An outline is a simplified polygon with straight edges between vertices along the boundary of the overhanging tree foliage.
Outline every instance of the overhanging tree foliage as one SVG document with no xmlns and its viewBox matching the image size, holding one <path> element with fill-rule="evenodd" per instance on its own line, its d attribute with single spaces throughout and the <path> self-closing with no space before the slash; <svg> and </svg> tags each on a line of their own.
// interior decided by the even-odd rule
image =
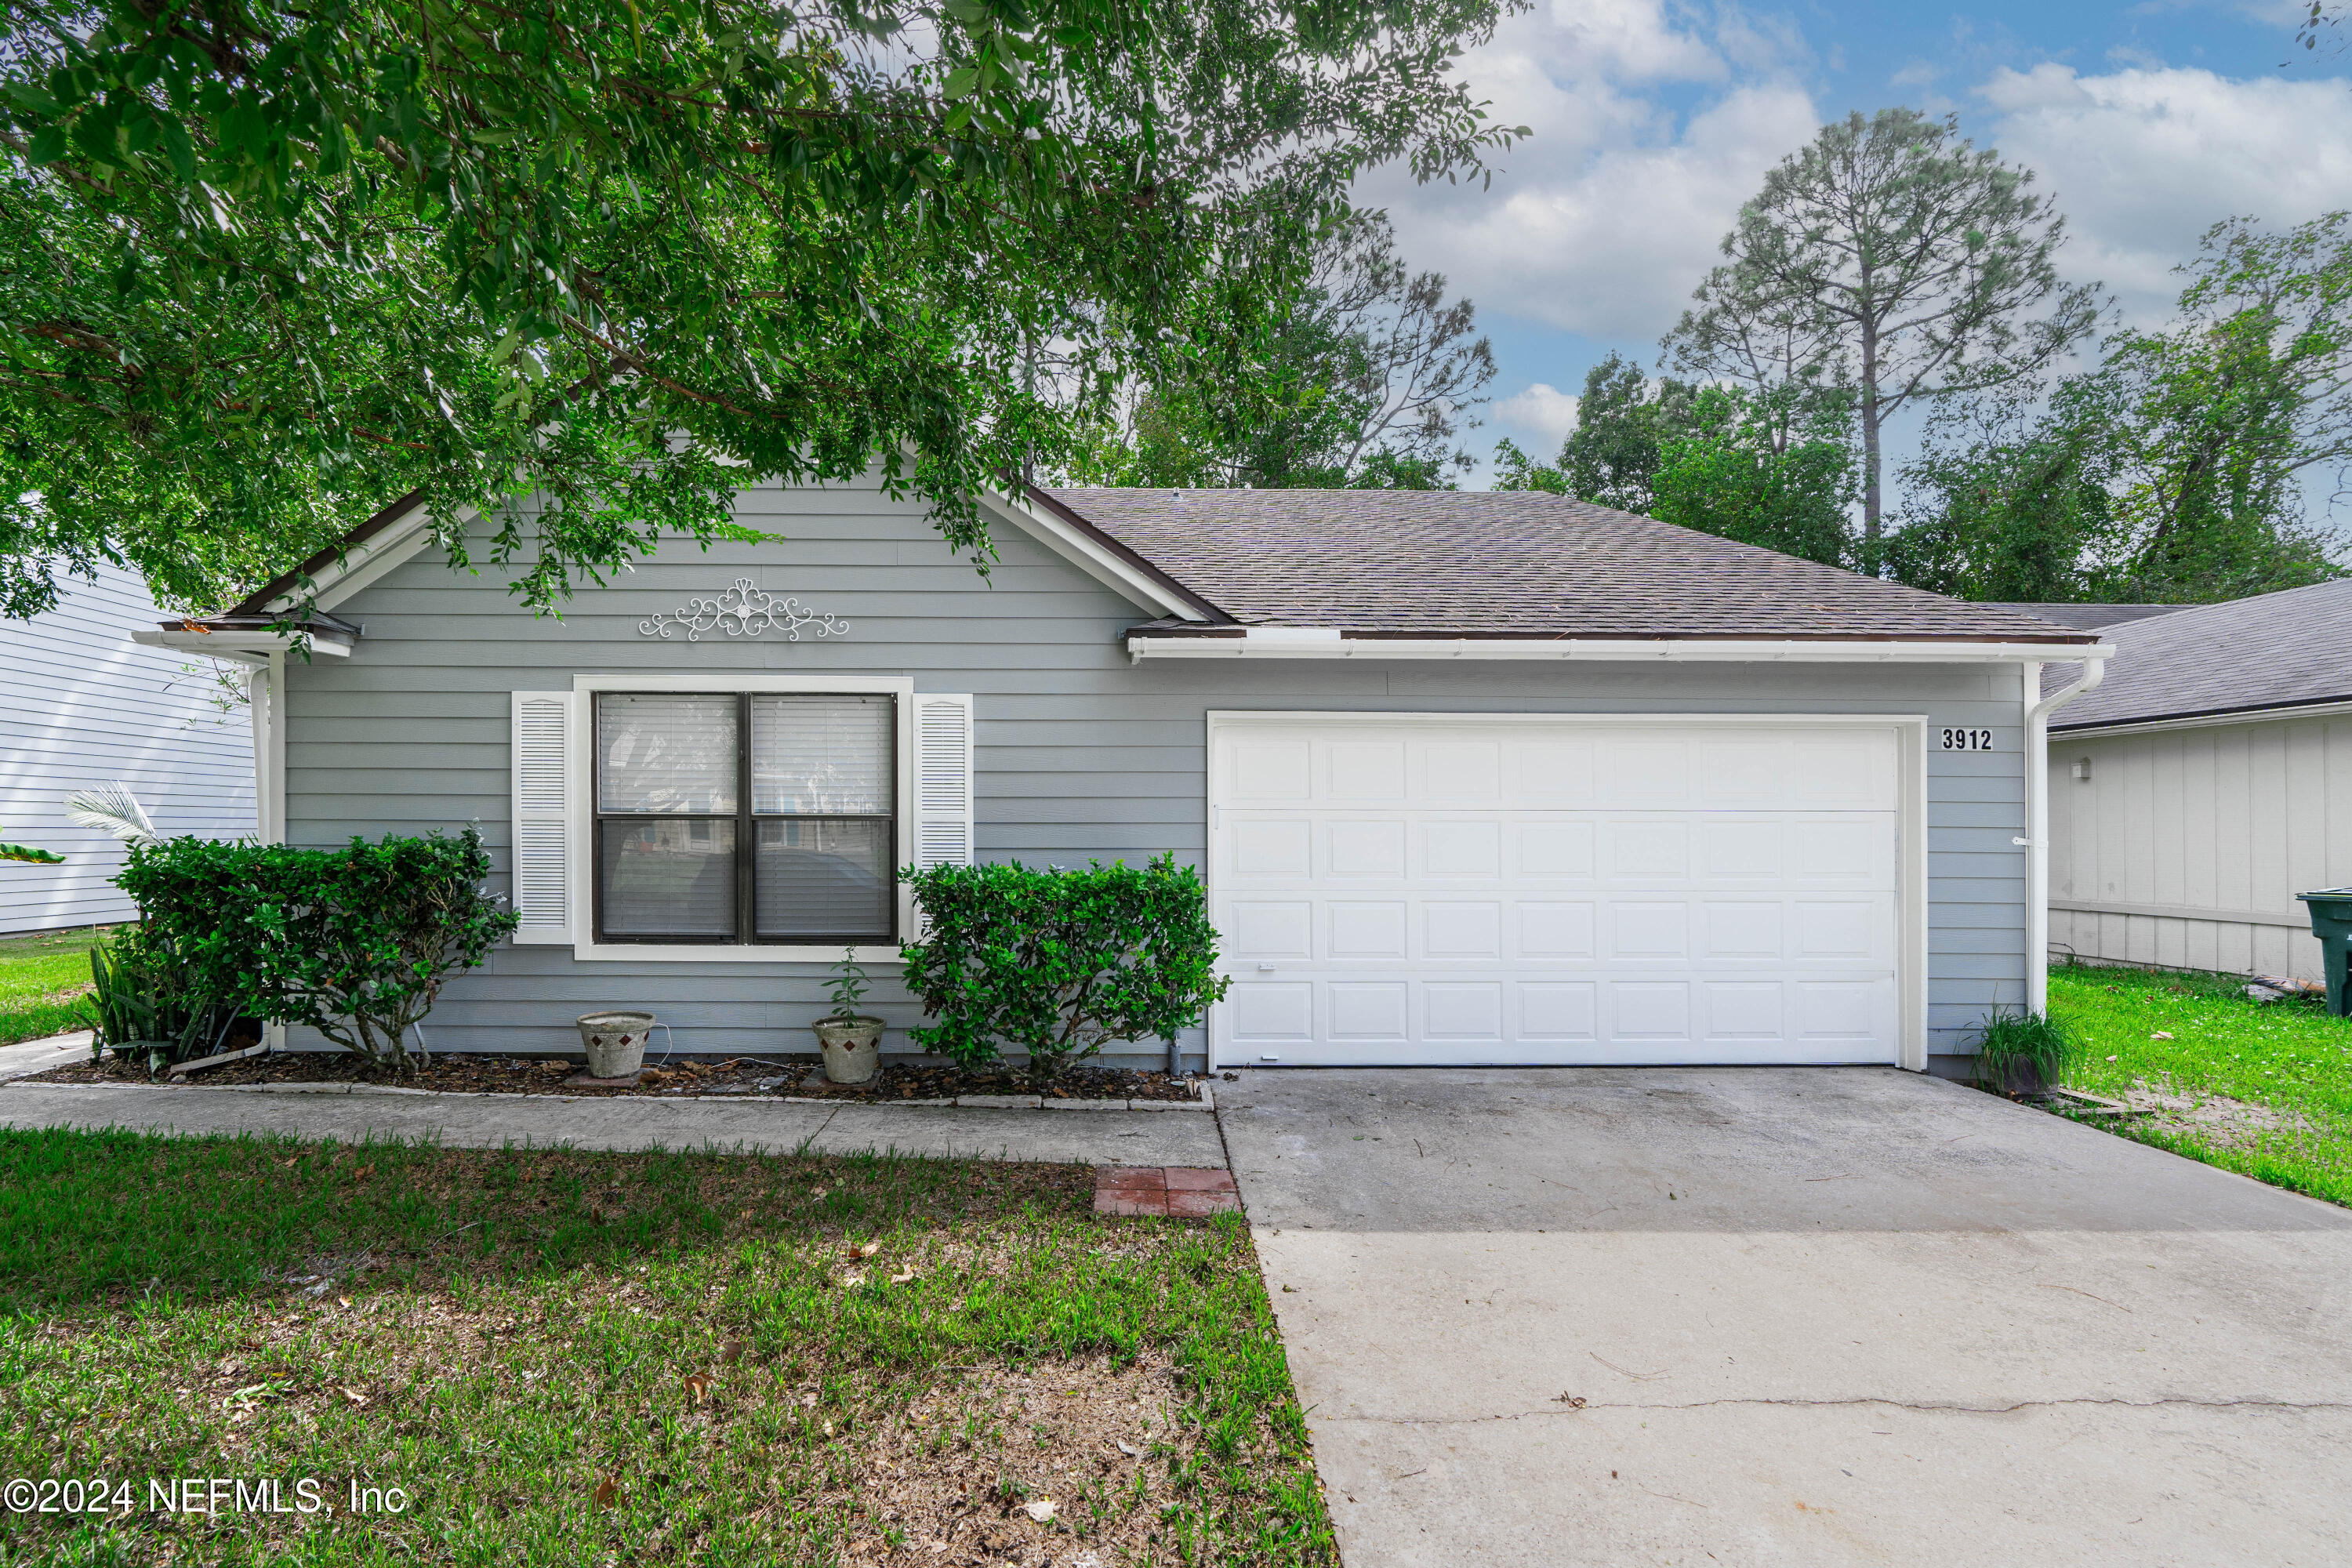
<svg viewBox="0 0 2352 1568">
<path fill-rule="evenodd" d="M 1328 226 L 1287 298 L 1265 293 L 1266 282 L 1289 274 L 1307 214 L 1281 213 L 1224 250 L 1219 280 L 1202 294 L 1181 327 L 1181 346 L 1160 357 L 1158 369 L 1118 391 L 1119 413 L 1069 471 L 1083 483 L 1281 488 L 1444 488 L 1475 465 L 1458 444 L 1497 368 L 1487 339 L 1475 333 L 1475 309 L 1466 298 L 1448 300 L 1443 274 L 1413 271 L 1398 253 L 1385 213 L 1351 213 Z"/>
<path fill-rule="evenodd" d="M 746 0 L 562 0 L 522 9 L 478 1 L 36 0 L 12 8 L 0 96 L 0 394 L 9 415 L 0 516 L 0 609 L 22 615 L 50 601 L 49 564 L 126 557 L 183 602 L 221 598 L 323 542 L 396 493 L 421 487 L 451 547 L 469 507 L 492 519 L 491 557 L 524 563 L 517 591 L 541 610 L 666 532 L 723 535 L 726 493 L 747 479 L 849 476 L 875 462 L 930 502 L 950 542 L 984 561 L 988 546 L 969 495 L 1066 441 L 1083 414 L 1036 389 L 1110 384 L 1167 352 L 1162 331 L 1198 301 L 1229 237 L 1290 211 L 1327 223 L 1356 171 L 1402 157 L 1424 177 L 1465 172 L 1500 141 L 1452 68 L 1507 0 L 1266 5 L 1242 0 L 957 0 L 872 11 L 845 0 L 777 8 Z M 1255 274 L 1244 305 L 1293 286 L 1278 267 Z M 1024 375 L 1041 353 L 1059 356 L 1058 376 Z"/>
<path fill-rule="evenodd" d="M 1913 400 L 1997 384 L 2040 371 L 2093 328 L 2098 310 L 2097 289 L 2062 283 L 2053 260 L 2064 230 L 2048 198 L 2032 192 L 2032 174 L 1958 137 L 1956 122 L 1895 108 L 1823 126 L 1814 142 L 1773 170 L 1722 244 L 1727 262 L 1712 271 L 1664 346 L 1675 367 L 1701 380 L 1733 378 L 1765 386 L 1807 372 L 1853 388 L 1863 455 L 1861 569 L 1877 572 L 1883 513 L 1881 434 L 1885 420 Z"/>
</svg>

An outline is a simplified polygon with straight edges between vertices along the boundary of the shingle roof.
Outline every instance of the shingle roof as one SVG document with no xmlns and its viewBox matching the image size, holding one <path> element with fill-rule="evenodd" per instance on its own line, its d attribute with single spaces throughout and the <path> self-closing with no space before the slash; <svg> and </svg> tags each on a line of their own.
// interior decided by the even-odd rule
<svg viewBox="0 0 2352 1568">
<path fill-rule="evenodd" d="M 2022 602 L 2003 602 L 2000 605 L 2060 626 L 2086 630 L 2096 629 L 2160 615 L 2173 614 L 2187 606 L 2178 604 L 2051 604 Z"/>
<path fill-rule="evenodd" d="M 2106 628 L 2106 637 L 2117 648 L 2102 685 L 2053 715 L 2053 731 L 2352 700 L 2352 581 L 2342 580 L 2214 605 L 2184 607 L 2168 615 Z M 2044 671 L 2044 691 L 2074 678 L 2074 666 Z"/>
<path fill-rule="evenodd" d="M 1044 495 L 1243 624 L 1335 628 L 1355 636 L 1648 638 L 1803 638 L 2096 642 L 2095 634 L 2061 627 L 2006 606 L 1968 604 L 1643 518 L 1539 492 L 1066 489 Z"/>
</svg>

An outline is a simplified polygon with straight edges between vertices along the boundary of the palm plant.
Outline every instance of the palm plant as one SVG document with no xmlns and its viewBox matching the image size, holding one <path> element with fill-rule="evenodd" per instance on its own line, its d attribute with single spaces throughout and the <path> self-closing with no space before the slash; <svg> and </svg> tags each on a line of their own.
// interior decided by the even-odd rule
<svg viewBox="0 0 2352 1568">
<path fill-rule="evenodd" d="M 68 819 L 76 826 L 98 829 L 127 843 L 136 845 L 160 842 L 162 837 L 127 784 L 118 780 L 99 787 L 74 792 L 66 797 Z"/>
<path fill-rule="evenodd" d="M 41 864 L 57 864 L 65 862 L 66 857 L 45 849 L 0 842 L 0 861 Z"/>
</svg>

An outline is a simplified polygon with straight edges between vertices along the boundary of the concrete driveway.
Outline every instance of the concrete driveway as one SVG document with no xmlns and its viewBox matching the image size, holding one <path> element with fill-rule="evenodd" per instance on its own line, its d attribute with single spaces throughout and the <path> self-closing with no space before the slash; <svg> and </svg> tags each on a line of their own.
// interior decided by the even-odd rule
<svg viewBox="0 0 2352 1568">
<path fill-rule="evenodd" d="M 1941 1082 L 1886 1069 L 1257 1070 L 1220 1088 L 1222 1119 L 1349 1566 L 1538 1564 L 2338 1564 L 2352 1560 L 2352 1214 Z"/>
</svg>

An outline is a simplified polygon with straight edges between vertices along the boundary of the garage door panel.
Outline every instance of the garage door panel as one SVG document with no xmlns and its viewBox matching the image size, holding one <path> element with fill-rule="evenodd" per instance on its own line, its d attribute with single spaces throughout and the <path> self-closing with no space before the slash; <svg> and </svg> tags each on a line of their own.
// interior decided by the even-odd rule
<svg viewBox="0 0 2352 1568">
<path fill-rule="evenodd" d="M 1747 1044 L 1777 1044 L 1784 1037 L 1784 983 L 1777 978 L 1756 981 L 1708 981 L 1699 987 L 1703 1017 L 1702 1037 L 1709 1041 Z"/>
<path fill-rule="evenodd" d="M 1533 805 L 1555 807 L 1590 807 L 1596 794 L 1594 748 L 1590 742 L 1569 740 L 1522 740 L 1507 747 L 1504 784 L 1509 798 Z"/>
<path fill-rule="evenodd" d="M 1222 798 L 1235 805 L 1279 801 L 1304 801 L 1314 797 L 1312 769 L 1313 748 L 1307 740 L 1246 736 L 1234 741 L 1227 753 L 1227 790 Z"/>
<path fill-rule="evenodd" d="M 1371 720 L 1307 722 L 1239 761 L 1221 737 L 1213 777 L 1255 792 L 1252 805 L 1221 795 L 1214 834 L 1215 912 L 1234 990 L 1217 1013 L 1218 1047 L 1242 1060 L 1392 1062 L 1776 1062 L 1895 1060 L 1897 1048 L 1896 752 L 1893 731 L 1794 731 L 1771 727 L 1441 722 Z"/>
<path fill-rule="evenodd" d="M 1330 1031 L 1334 1038 L 1403 1042 L 1410 1038 L 1411 986 L 1405 982 L 1334 982 L 1328 984 L 1327 999 Z"/>
<path fill-rule="evenodd" d="M 1709 900 L 1700 905 L 1698 957 L 1709 960 L 1747 960 L 1777 962 L 1784 955 L 1788 910 L 1782 901 L 1728 901 Z"/>
<path fill-rule="evenodd" d="M 1434 1041 L 1474 1041 L 1499 1043 L 1503 1040 L 1503 983 L 1496 981 L 1432 982 L 1421 984 L 1423 1016 L 1423 1038 Z"/>
<path fill-rule="evenodd" d="M 1417 739 L 1412 747 L 1417 762 L 1417 798 L 1432 804 L 1491 804 L 1502 798 L 1502 747 L 1496 740 L 1433 735 Z"/>
<path fill-rule="evenodd" d="M 1475 820 L 1450 819 L 1421 823 L 1421 871 L 1431 879 L 1473 879 L 1491 880 L 1500 876 L 1502 865 L 1502 823 L 1496 819 Z"/>
<path fill-rule="evenodd" d="M 1663 739 L 1647 733 L 1609 738 L 1599 742 L 1600 806 L 1642 809 L 1686 804 L 1696 794 L 1692 765 L 1694 748 L 1688 741 Z"/>
<path fill-rule="evenodd" d="M 1314 874 L 1310 822 L 1303 818 L 1241 818 L 1233 823 L 1226 839 L 1232 857 L 1227 870 L 1235 879 L 1249 880 L 1305 879 Z"/>
<path fill-rule="evenodd" d="M 1802 1042 L 1864 1044 L 1882 1038 L 1895 1026 L 1895 996 L 1892 978 L 1874 981 L 1799 980 L 1791 983 L 1794 1038 Z"/>
<path fill-rule="evenodd" d="M 1690 984 L 1683 981 L 1611 981 L 1602 988 L 1608 1036 L 1619 1041 L 1686 1041 L 1690 1037 Z"/>
<path fill-rule="evenodd" d="M 1333 900 L 1322 928 L 1328 932 L 1328 942 L 1322 956 L 1339 961 L 1402 963 L 1408 956 L 1409 902 L 1402 899 L 1379 901 Z"/>
<path fill-rule="evenodd" d="M 1598 982 L 1522 981 L 1512 987 L 1517 1010 L 1517 1037 L 1524 1041 L 1588 1044 L 1598 1040 Z"/>
<path fill-rule="evenodd" d="M 1643 901 L 1620 898 L 1605 906 L 1609 914 L 1601 926 L 1604 934 L 1603 958 L 1619 962 L 1684 961 L 1690 956 L 1690 908 L 1687 900 Z"/>
<path fill-rule="evenodd" d="M 1685 882 L 1690 877 L 1692 822 L 1675 817 L 1608 821 L 1602 825 L 1604 879 L 1610 884 L 1650 887 L 1663 882 Z"/>
<path fill-rule="evenodd" d="M 1400 802 L 1407 795 L 1407 746 L 1400 738 L 1382 741 L 1353 739 L 1327 742 L 1322 750 L 1322 772 L 1328 798 L 1344 801 Z"/>
<path fill-rule="evenodd" d="M 1591 901 L 1520 900 L 1514 907 L 1519 936 L 1513 958 L 1555 963 L 1566 961 L 1591 960 L 1596 956 L 1597 905 Z"/>
<path fill-rule="evenodd" d="M 1407 874 L 1407 824 L 1397 818 L 1338 819 L 1325 824 L 1323 868 L 1332 879 L 1401 879 Z"/>
<path fill-rule="evenodd" d="M 1235 1042 L 1247 1047 L 1266 1045 L 1301 1046 L 1316 1039 L 1314 996 L 1316 986 L 1308 982 L 1274 982 L 1236 979 L 1223 1003 Z"/>
<path fill-rule="evenodd" d="M 1315 957 L 1313 942 L 1314 904 L 1311 900 L 1275 900 L 1239 899 L 1232 901 L 1226 944 L 1231 957 L 1239 963 L 1265 960 L 1304 960 Z"/>
<path fill-rule="evenodd" d="M 1502 959 L 1504 905 L 1499 900 L 1470 901 L 1432 900 L 1422 904 L 1423 938 L 1417 956 L 1435 960 L 1463 960 L 1492 963 Z"/>
<path fill-rule="evenodd" d="M 1517 821 L 1508 825 L 1511 876 L 1517 880 L 1590 882 L 1593 879 L 1596 864 L 1596 824 L 1589 820 L 1553 820 Z"/>
</svg>

